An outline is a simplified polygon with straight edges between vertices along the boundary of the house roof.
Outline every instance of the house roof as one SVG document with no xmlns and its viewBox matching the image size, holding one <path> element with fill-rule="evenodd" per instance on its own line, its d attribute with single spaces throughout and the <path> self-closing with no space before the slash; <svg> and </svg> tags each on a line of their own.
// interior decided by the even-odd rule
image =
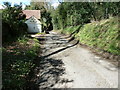
<svg viewBox="0 0 120 90">
<path fill-rule="evenodd" d="M 41 24 L 41 23 L 36 17 L 32 16 L 27 20 L 26 19 L 25 23 L 34 24 Z"/>
<path fill-rule="evenodd" d="M 23 12 L 26 16 L 26 19 L 28 19 L 32 16 L 34 16 L 38 19 L 42 18 L 41 17 L 40 12 L 40 10 L 23 10 Z"/>
</svg>

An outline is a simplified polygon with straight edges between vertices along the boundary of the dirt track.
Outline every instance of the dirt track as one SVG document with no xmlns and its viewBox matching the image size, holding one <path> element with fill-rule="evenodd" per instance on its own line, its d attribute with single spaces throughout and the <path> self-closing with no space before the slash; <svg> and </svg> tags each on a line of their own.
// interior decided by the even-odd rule
<svg viewBox="0 0 120 90">
<path fill-rule="evenodd" d="M 40 64 L 37 76 L 38 80 L 37 78 L 36 82 L 39 86 L 39 88 L 118 88 L 118 71 L 117 66 L 108 61 L 98 56 L 93 53 L 88 49 L 82 47 L 76 44 L 79 43 L 74 41 L 69 42 L 69 38 L 67 36 L 63 36 L 58 34 L 54 32 L 50 32 L 50 34 L 47 34 L 43 37 L 38 37 L 41 43 L 44 39 L 45 40 L 44 44 L 41 47 L 44 49 L 42 50 L 43 54 L 41 58 L 40 56 Z"/>
</svg>

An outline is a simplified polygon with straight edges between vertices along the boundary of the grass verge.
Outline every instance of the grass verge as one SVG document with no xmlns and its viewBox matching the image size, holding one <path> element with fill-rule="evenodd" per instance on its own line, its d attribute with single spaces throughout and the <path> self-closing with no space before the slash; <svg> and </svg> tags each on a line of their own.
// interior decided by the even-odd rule
<svg viewBox="0 0 120 90">
<path fill-rule="evenodd" d="M 27 83 L 28 82 L 27 77 L 31 71 L 34 66 L 35 66 L 34 61 L 34 60 L 36 57 L 38 53 L 39 47 L 40 49 L 39 41 L 36 39 L 32 39 L 25 37 L 24 38 L 20 38 L 15 42 L 12 43 L 8 45 L 3 46 L 2 53 L 2 58 L 3 56 L 2 63 L 2 68 L 3 72 L 2 70 L 3 86 L 3 90 L 26 90 L 27 87 L 25 86 L 28 86 Z"/>
<path fill-rule="evenodd" d="M 118 27 L 118 19 L 117 17 L 113 17 L 111 18 L 106 20 L 102 20 L 99 22 L 95 22 L 87 24 L 86 24 L 81 27 L 80 28 L 78 33 L 74 33 L 76 38 L 77 39 L 83 44 L 85 44 L 92 47 L 97 48 L 98 48 L 105 51 L 109 53 L 111 53 L 115 55 L 120 55 L 120 29 Z M 80 26 L 75 26 L 73 27 L 68 27 L 61 31 L 64 33 L 69 34 L 70 34 L 77 30 L 78 29 L 76 28 Z"/>
</svg>

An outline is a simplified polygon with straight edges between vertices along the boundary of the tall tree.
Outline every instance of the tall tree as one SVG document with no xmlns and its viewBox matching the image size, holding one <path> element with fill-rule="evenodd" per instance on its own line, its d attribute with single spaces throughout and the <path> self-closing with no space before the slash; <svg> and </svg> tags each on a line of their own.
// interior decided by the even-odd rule
<svg viewBox="0 0 120 90">
<path fill-rule="evenodd" d="M 3 27 L 7 27 L 5 25 L 9 26 L 10 27 L 9 32 L 12 36 L 18 36 L 23 32 L 27 30 L 25 30 L 26 26 L 25 25 L 25 29 L 24 27 L 25 23 L 24 25 L 25 16 L 23 14 L 23 18 L 22 16 L 20 17 L 19 17 L 21 13 L 22 15 L 22 5 L 21 4 L 19 5 L 14 5 L 14 7 L 11 7 L 11 3 L 7 2 L 4 2 L 4 5 L 6 5 L 6 8 L 3 10 L 2 15 Z M 4 28 L 3 31 L 4 33 Z"/>
</svg>

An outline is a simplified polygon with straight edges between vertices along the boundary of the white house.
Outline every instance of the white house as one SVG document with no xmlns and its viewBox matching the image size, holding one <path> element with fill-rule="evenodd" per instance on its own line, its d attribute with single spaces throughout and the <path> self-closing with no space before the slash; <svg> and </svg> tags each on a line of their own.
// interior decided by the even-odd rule
<svg viewBox="0 0 120 90">
<path fill-rule="evenodd" d="M 41 33 L 42 29 L 41 28 L 41 22 L 34 16 L 32 16 L 25 22 L 28 26 L 28 32 L 31 33 Z"/>
<path fill-rule="evenodd" d="M 41 33 L 42 31 L 42 26 L 40 20 L 40 16 L 41 18 L 40 14 L 40 10 L 23 10 L 23 12 L 26 16 L 26 20 L 27 19 L 25 22 L 28 26 L 28 33 Z"/>
</svg>

